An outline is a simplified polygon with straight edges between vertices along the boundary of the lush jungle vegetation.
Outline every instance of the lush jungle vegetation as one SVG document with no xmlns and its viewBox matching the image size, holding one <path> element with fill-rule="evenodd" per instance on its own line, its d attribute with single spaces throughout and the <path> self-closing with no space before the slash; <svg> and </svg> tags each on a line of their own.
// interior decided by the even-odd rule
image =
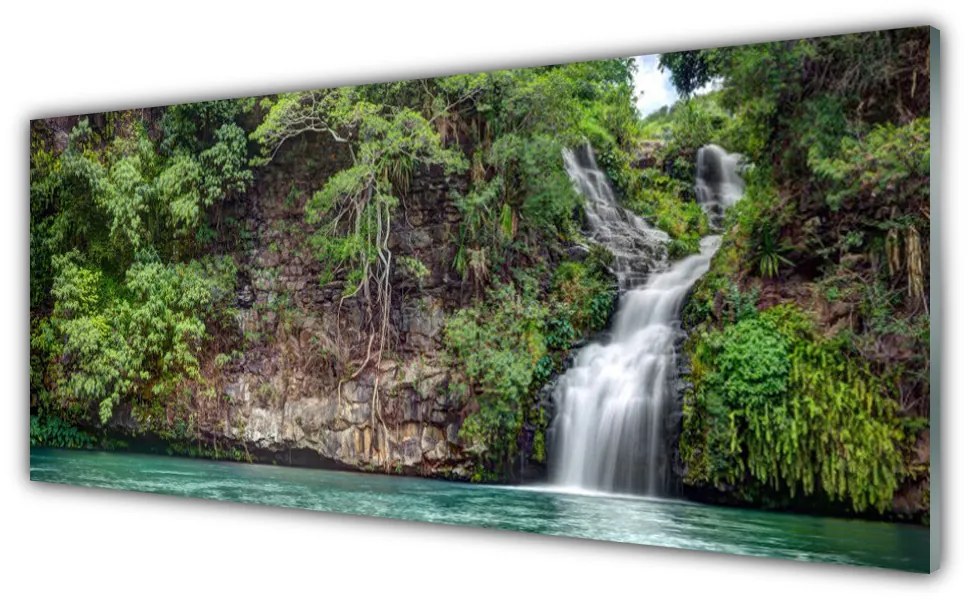
<svg viewBox="0 0 970 600">
<path fill-rule="evenodd" d="M 564 365 L 572 348 L 607 325 L 617 297 L 609 250 L 585 242 L 583 201 L 563 168 L 562 149 L 589 142 L 622 203 L 668 234 L 671 259 L 694 253 L 713 227 L 694 199 L 695 155 L 709 142 L 745 155 L 746 194 L 725 219 L 722 245 L 684 310 L 690 385 L 684 396 L 680 451 L 685 489 L 706 499 L 880 514 L 926 512 L 928 397 L 928 242 L 929 222 L 928 31 L 915 29 L 663 55 L 661 63 L 682 96 L 676 104 L 644 117 L 635 110 L 633 59 L 608 60 L 35 121 L 31 129 L 31 444 L 76 447 L 122 443 L 133 434 L 161 439 L 173 452 L 220 455 L 202 424 L 206 403 L 225 397 L 220 374 L 243 366 L 259 347 L 254 333 L 240 330 L 241 296 L 255 242 L 243 214 L 280 176 L 295 181 L 326 161 L 328 178 L 275 199 L 299 208 L 294 229 L 308 232 L 296 259 L 319 271 L 314 287 L 339 290 L 329 310 L 338 313 L 353 302 L 360 344 L 325 357 L 341 384 L 380 370 L 386 361 L 401 361 L 399 281 L 419 289 L 430 276 L 460 281 L 460 296 L 449 307 L 433 358 L 449 371 L 447 394 L 461 410 L 460 446 L 474 463 L 473 481 L 508 480 L 523 461 L 547 461 L 546 429 L 551 418 L 538 393 Z M 431 172 L 453 183 L 441 212 L 457 214 L 444 275 L 414 256 L 395 253 L 395 227 L 406 215 L 413 183 Z M 307 139 L 342 148 L 340 158 L 309 154 Z M 244 439 L 221 450 L 234 458 L 252 458 Z M 375 382 L 371 410 L 377 419 L 384 413 Z M 275 297 L 271 312 L 281 316 L 287 298 Z M 284 342 L 293 334 L 281 326 L 269 333 Z"/>
<path fill-rule="evenodd" d="M 254 176 L 248 164 L 246 132 L 234 122 L 240 107 L 233 101 L 171 107 L 163 111 L 112 113 L 77 120 L 66 139 L 54 140 L 40 123 L 32 129 L 31 178 L 31 442 L 75 446 L 89 444 L 122 401 L 131 403 L 133 417 L 161 437 L 184 436 L 187 419 L 168 419 L 169 412 L 183 405 L 171 401 L 183 395 L 215 393 L 200 376 L 200 358 L 232 318 L 236 265 L 223 254 L 210 251 L 223 223 L 220 206 L 245 193 Z"/>
<path fill-rule="evenodd" d="M 915 489 L 916 503 L 926 503 L 929 348 L 928 282 L 929 190 L 928 56 L 924 30 L 906 30 L 668 55 L 662 61 L 684 95 L 710 81 L 720 81 L 720 90 L 656 121 L 677 139 L 677 130 L 694 130 L 748 157 L 746 196 L 728 217 L 722 248 L 684 311 L 693 387 L 685 399 L 681 446 L 687 484 L 715 488 L 745 501 L 849 505 L 856 512 L 890 510 L 901 489 Z"/>
</svg>

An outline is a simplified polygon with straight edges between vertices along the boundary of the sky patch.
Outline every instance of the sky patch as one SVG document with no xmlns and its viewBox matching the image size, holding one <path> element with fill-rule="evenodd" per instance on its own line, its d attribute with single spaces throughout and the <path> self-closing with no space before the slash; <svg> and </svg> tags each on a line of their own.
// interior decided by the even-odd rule
<svg viewBox="0 0 970 600">
<path fill-rule="evenodd" d="M 634 77 L 635 92 L 638 110 L 642 116 L 646 116 L 664 106 L 670 106 L 678 99 L 678 95 L 671 81 L 669 71 L 661 71 L 659 67 L 659 55 L 655 54 L 636 57 L 637 70 Z"/>
</svg>

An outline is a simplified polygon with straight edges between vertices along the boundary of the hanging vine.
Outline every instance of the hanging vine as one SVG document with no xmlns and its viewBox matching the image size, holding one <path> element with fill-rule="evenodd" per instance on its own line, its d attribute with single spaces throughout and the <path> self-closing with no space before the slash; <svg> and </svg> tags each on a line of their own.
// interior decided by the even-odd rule
<svg viewBox="0 0 970 600">
<path fill-rule="evenodd" d="M 391 300 L 391 278 L 394 261 L 389 245 L 392 216 L 400 201 L 398 196 L 406 191 L 415 167 L 441 164 L 449 172 L 463 167 L 462 155 L 443 147 L 440 137 L 429 121 L 413 110 L 374 104 L 359 96 L 354 88 L 284 94 L 278 99 L 253 135 L 263 147 L 263 161 L 271 161 L 286 141 L 305 134 L 326 134 L 339 143 L 346 144 L 352 160 L 351 166 L 334 174 L 308 201 L 305 209 L 307 222 L 316 227 L 310 239 L 315 256 L 323 266 L 321 284 L 342 280 L 345 284 L 338 308 L 338 315 L 345 299 L 360 297 L 365 308 L 364 330 L 369 336 L 366 355 L 350 376 L 341 380 L 340 385 L 355 378 L 369 368 L 375 370 L 371 406 L 372 432 L 380 422 L 384 447 L 377 450 L 387 460 L 387 431 L 381 415 L 379 388 L 381 362 L 389 343 Z"/>
</svg>

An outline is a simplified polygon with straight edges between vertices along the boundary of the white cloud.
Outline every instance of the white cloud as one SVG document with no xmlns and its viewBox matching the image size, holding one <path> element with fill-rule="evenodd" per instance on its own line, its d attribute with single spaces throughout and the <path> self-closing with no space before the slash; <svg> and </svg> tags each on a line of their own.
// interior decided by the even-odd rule
<svg viewBox="0 0 970 600">
<path fill-rule="evenodd" d="M 669 72 L 662 72 L 659 68 L 659 55 L 636 56 L 637 71 L 634 77 L 635 92 L 637 100 L 637 106 L 641 115 L 645 116 L 665 105 L 671 105 L 679 98 L 670 80 Z"/>
<path fill-rule="evenodd" d="M 659 55 L 645 55 L 636 57 L 637 70 L 634 77 L 635 92 L 637 100 L 637 106 L 641 116 L 646 116 L 664 106 L 671 106 L 678 100 L 679 96 L 671 81 L 669 71 L 661 71 L 659 67 Z M 693 92 L 692 96 L 700 96 L 720 89 L 722 85 L 721 79 L 714 79 Z"/>
</svg>

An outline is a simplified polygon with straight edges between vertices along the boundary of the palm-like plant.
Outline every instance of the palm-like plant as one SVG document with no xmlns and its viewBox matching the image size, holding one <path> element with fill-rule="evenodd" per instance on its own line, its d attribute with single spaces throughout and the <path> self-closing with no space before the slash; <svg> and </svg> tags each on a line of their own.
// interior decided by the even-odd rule
<svg viewBox="0 0 970 600">
<path fill-rule="evenodd" d="M 793 262 L 782 255 L 791 249 L 780 242 L 778 227 L 763 223 L 756 232 L 754 239 L 752 262 L 756 265 L 761 276 L 769 278 L 778 277 L 781 263 L 793 267 Z"/>
</svg>

